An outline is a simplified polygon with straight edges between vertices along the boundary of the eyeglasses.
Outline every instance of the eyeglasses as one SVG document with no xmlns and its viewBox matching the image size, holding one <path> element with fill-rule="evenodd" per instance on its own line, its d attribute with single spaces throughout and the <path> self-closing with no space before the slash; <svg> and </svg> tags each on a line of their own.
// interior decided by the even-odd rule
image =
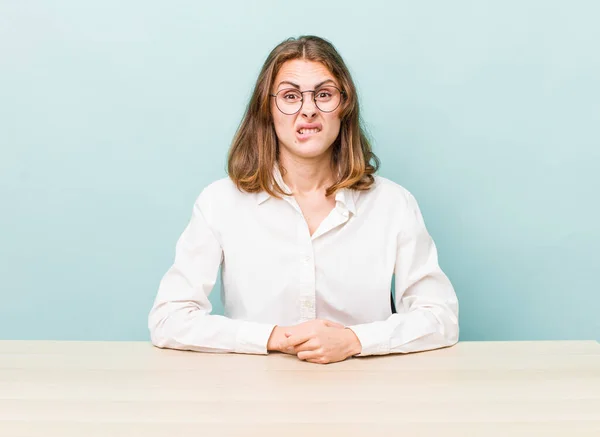
<svg viewBox="0 0 600 437">
<path fill-rule="evenodd" d="M 303 102 L 303 93 L 313 93 L 313 100 L 317 108 L 323 112 L 332 112 L 338 108 L 345 93 L 334 86 L 325 86 L 315 90 L 299 91 L 298 89 L 290 88 L 281 90 L 275 94 L 269 95 L 276 98 L 276 106 L 281 112 L 287 115 L 292 115 L 296 113 L 301 109 Z"/>
</svg>

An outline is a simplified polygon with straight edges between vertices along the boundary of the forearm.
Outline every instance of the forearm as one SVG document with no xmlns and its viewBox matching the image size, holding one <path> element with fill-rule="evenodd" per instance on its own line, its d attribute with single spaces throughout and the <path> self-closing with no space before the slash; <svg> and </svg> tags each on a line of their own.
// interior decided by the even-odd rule
<svg viewBox="0 0 600 437">
<path fill-rule="evenodd" d="M 258 354 L 267 354 L 267 342 L 274 325 L 234 320 L 223 316 L 206 314 L 201 310 L 189 308 L 189 305 L 183 306 L 173 303 L 166 303 L 157 306 L 150 312 L 149 325 L 152 343 L 157 347 L 206 352 L 224 353 L 228 352 Z"/>
<path fill-rule="evenodd" d="M 406 353 L 430 350 L 453 345 L 458 341 L 459 330 L 458 326 L 457 309 L 452 303 L 448 305 L 431 308 L 415 308 L 406 313 L 394 314 L 386 320 L 354 326 L 350 327 L 358 337 L 363 347 L 360 356 L 373 355 L 382 355 L 392 353 Z"/>
</svg>

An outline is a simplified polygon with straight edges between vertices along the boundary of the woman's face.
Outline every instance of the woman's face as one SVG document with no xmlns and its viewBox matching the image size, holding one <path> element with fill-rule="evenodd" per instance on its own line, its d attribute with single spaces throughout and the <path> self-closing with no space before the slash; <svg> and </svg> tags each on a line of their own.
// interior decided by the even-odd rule
<svg viewBox="0 0 600 437">
<path fill-rule="evenodd" d="M 290 115 L 285 114 L 278 109 L 275 96 L 271 98 L 271 112 L 279 144 L 280 152 L 298 158 L 314 158 L 331 155 L 330 148 L 340 132 L 340 118 L 341 104 L 332 112 L 322 112 L 315 104 L 313 92 L 302 93 L 303 102 L 300 109 L 297 113 Z M 340 89 L 340 84 L 322 63 L 297 59 L 285 62 L 281 67 L 275 79 L 271 93 L 276 94 L 282 90 L 292 89 L 302 92 L 309 90 L 322 90 L 327 91 L 326 86 L 334 86 Z M 327 93 L 321 93 L 317 97 L 325 103 L 318 103 L 322 108 L 327 109 Z M 284 95 L 291 107 L 293 101 L 300 95 L 292 93 Z"/>
</svg>

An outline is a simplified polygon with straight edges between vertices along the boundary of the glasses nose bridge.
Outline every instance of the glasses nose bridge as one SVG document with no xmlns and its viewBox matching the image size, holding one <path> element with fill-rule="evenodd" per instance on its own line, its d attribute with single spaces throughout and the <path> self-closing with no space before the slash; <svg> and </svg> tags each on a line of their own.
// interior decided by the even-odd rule
<svg viewBox="0 0 600 437">
<path fill-rule="evenodd" d="M 307 90 L 303 91 L 299 91 L 302 97 L 300 110 L 302 110 L 303 109 L 305 104 L 304 93 L 313 93 L 311 101 L 312 101 L 316 109 L 319 109 L 317 104 L 316 103 L 316 90 Z"/>
<path fill-rule="evenodd" d="M 316 94 L 316 90 L 306 90 L 304 91 L 300 91 L 300 92 L 302 95 L 302 97 L 304 93 L 313 93 L 313 97 L 315 92 Z"/>
</svg>

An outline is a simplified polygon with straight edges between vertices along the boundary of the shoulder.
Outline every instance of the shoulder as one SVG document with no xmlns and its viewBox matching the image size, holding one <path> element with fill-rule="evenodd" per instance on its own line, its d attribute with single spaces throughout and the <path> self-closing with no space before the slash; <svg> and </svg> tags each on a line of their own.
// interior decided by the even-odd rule
<svg viewBox="0 0 600 437">
<path fill-rule="evenodd" d="M 204 212 L 223 212 L 235 207 L 240 208 L 247 202 L 254 198 L 255 194 L 248 193 L 240 191 L 229 177 L 225 177 L 214 181 L 204 187 L 198 196 L 195 204 Z"/>
<path fill-rule="evenodd" d="M 384 216 L 389 218 L 390 220 L 405 223 L 411 222 L 415 219 L 420 220 L 421 212 L 417 201 L 411 192 L 403 186 L 387 178 L 376 175 L 375 182 L 370 190 L 365 193 L 365 197 L 359 202 L 360 206 L 359 209 L 363 208 L 371 212 L 380 217 Z"/>
<path fill-rule="evenodd" d="M 418 202 L 412 193 L 407 189 L 401 185 L 389 179 L 380 176 L 376 176 L 374 191 L 377 195 L 375 198 L 373 206 L 379 211 L 384 211 L 388 217 L 392 217 L 399 220 L 405 228 L 411 228 L 423 226 L 424 222 Z"/>
<path fill-rule="evenodd" d="M 397 205 L 401 207 L 407 207 L 415 201 L 414 197 L 410 191 L 401 185 L 387 178 L 377 175 L 375 178 L 375 182 L 370 192 L 379 201 L 383 201 L 388 202 L 392 205 Z"/>
<path fill-rule="evenodd" d="M 202 190 L 199 197 L 203 199 L 211 200 L 212 199 L 217 199 L 223 196 L 233 196 L 237 190 L 237 188 L 233 182 L 229 177 L 225 177 L 214 181 L 205 186 Z"/>
</svg>

